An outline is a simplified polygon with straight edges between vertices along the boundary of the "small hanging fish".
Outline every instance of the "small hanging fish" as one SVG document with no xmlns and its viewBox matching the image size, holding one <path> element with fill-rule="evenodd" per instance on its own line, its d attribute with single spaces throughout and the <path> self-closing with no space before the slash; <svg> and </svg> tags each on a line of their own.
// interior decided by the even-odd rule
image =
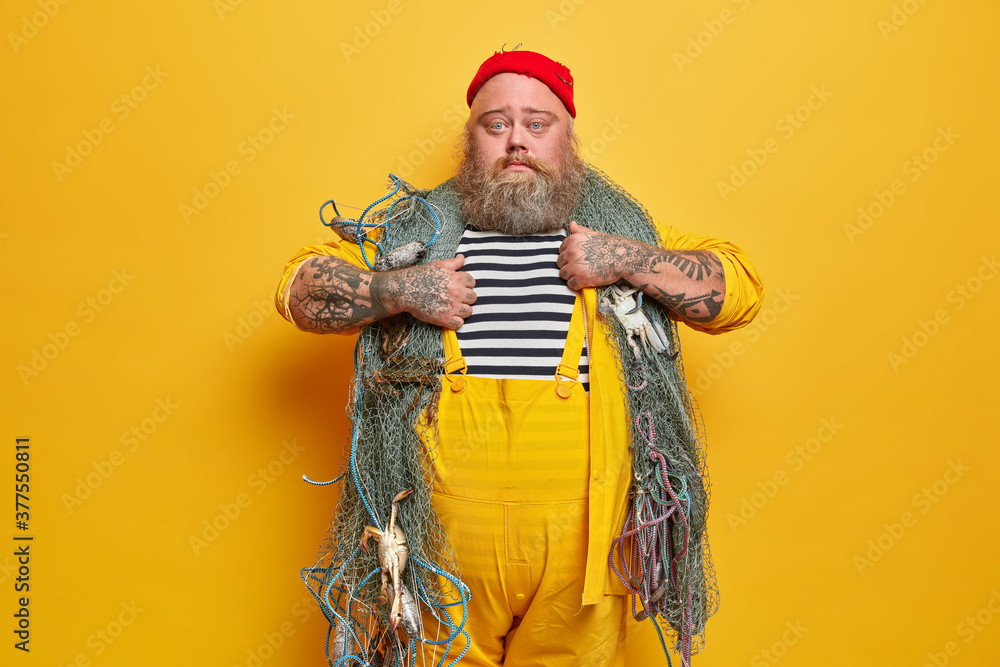
<svg viewBox="0 0 1000 667">
<path fill-rule="evenodd" d="M 342 239 L 355 243 L 357 243 L 359 238 L 357 221 L 347 218 L 338 215 L 331 220 L 329 224 Z"/>
<path fill-rule="evenodd" d="M 335 631 L 330 656 L 334 664 L 346 656 L 358 654 L 358 646 L 353 634 L 348 631 L 348 625 L 337 619 L 335 622 Z"/>
<path fill-rule="evenodd" d="M 396 248 L 386 253 L 375 263 L 374 267 L 376 271 L 385 271 L 409 267 L 414 265 L 424 258 L 428 248 L 421 242 L 415 241 Z"/>
<path fill-rule="evenodd" d="M 420 641 L 423 631 L 421 616 L 417 602 L 403 582 L 400 582 L 400 594 L 401 600 L 398 623 L 406 633 L 408 638 Z M 392 583 L 388 584 L 390 598 L 392 595 Z"/>
</svg>

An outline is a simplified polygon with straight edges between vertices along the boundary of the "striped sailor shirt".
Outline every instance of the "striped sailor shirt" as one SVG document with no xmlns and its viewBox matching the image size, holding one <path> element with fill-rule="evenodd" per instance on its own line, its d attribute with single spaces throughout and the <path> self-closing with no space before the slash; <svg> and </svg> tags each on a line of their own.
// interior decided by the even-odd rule
<svg viewBox="0 0 1000 667">
<path fill-rule="evenodd" d="M 457 251 L 467 259 L 461 270 L 474 276 L 477 299 L 473 307 L 473 313 L 456 333 L 469 375 L 493 378 L 551 379 L 562 358 L 576 295 L 559 276 L 557 264 L 559 248 L 565 238 L 565 231 L 516 237 L 467 227 Z M 589 391 L 589 359 L 585 348 L 580 363 L 580 380 Z"/>
</svg>

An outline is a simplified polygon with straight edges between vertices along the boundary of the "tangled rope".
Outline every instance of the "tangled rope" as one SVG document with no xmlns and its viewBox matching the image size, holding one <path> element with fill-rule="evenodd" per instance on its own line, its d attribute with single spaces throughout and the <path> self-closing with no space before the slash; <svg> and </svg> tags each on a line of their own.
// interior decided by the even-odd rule
<svg viewBox="0 0 1000 667">
<path fill-rule="evenodd" d="M 366 244 L 374 245 L 378 254 L 383 254 L 384 250 L 380 242 L 370 238 L 368 234 L 373 230 L 387 230 L 396 206 L 414 200 L 426 207 L 433 219 L 435 231 L 431 239 L 424 244 L 425 248 L 431 246 L 437 239 L 441 230 L 441 222 L 437 213 L 424 198 L 398 177 L 389 173 L 390 191 L 367 206 L 356 220 L 342 217 L 334 199 L 330 199 L 322 204 L 319 210 L 320 221 L 325 226 L 335 228 L 342 237 L 357 242 L 360 248 L 362 258 L 369 270 L 374 270 L 374 265 L 369 261 L 365 248 Z M 407 195 L 394 199 L 390 205 L 381 209 L 375 209 L 380 205 L 396 196 L 401 190 Z M 328 205 L 332 206 L 335 217 L 328 221 L 324 217 L 324 210 Z M 373 221 L 365 219 L 374 208 Z"/>
<path fill-rule="evenodd" d="M 651 482 L 640 480 L 620 534 L 613 541 L 608 563 L 616 576 L 632 595 L 632 614 L 637 621 L 652 619 L 669 664 L 670 660 L 663 634 L 654 617 L 668 615 L 667 594 L 672 586 L 675 590 L 681 585 L 678 567 L 689 546 L 691 502 L 685 477 L 672 471 L 665 457 L 656 450 L 655 427 L 648 412 L 636 416 L 635 428 L 651 449 L 649 456 L 653 463 Z M 687 589 L 679 639 L 682 667 L 689 667 L 691 658 L 692 610 L 691 590 Z M 621 571 L 615 562 L 616 553 L 622 565 Z M 637 611 L 636 599 L 641 602 L 642 609 Z M 679 546 L 674 533 L 679 533 L 681 538 Z M 629 538 L 632 542 L 629 556 Z"/>
</svg>

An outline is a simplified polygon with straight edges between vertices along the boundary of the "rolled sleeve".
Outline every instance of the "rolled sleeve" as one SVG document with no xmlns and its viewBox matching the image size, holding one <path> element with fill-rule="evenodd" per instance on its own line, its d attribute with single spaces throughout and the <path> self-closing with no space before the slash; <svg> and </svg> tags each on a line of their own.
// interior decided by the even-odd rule
<svg viewBox="0 0 1000 667">
<path fill-rule="evenodd" d="M 763 301 L 764 289 L 760 276 L 747 255 L 737 246 L 729 242 L 710 237 L 679 233 L 672 226 L 658 225 L 664 248 L 674 250 L 710 250 L 718 256 L 723 266 L 725 281 L 725 295 L 722 308 L 718 315 L 710 322 L 694 323 L 683 320 L 690 328 L 707 333 L 717 334 L 735 330 L 751 322 L 759 310 Z"/>
<path fill-rule="evenodd" d="M 349 262 L 361 268 L 368 268 L 365 262 L 358 244 L 337 240 L 318 245 L 308 245 L 302 248 L 297 254 L 287 261 L 275 294 L 275 306 L 279 314 L 291 323 L 295 325 L 289 306 L 291 289 L 294 279 L 304 263 L 313 258 L 324 256 L 334 256 Z M 351 333 L 349 330 L 343 333 Z"/>
</svg>

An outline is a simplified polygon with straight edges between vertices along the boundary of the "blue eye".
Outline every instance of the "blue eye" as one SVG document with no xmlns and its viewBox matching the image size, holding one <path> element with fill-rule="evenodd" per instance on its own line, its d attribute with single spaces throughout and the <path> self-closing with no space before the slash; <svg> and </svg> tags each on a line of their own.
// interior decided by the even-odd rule
<svg viewBox="0 0 1000 667">
<path fill-rule="evenodd" d="M 501 121 L 496 121 L 491 124 L 491 128 L 495 130 L 499 130 L 503 129 L 504 125 Z"/>
<path fill-rule="evenodd" d="M 542 123 L 538 122 L 532 122 L 530 126 L 532 129 L 539 130 L 542 128 Z"/>
</svg>

